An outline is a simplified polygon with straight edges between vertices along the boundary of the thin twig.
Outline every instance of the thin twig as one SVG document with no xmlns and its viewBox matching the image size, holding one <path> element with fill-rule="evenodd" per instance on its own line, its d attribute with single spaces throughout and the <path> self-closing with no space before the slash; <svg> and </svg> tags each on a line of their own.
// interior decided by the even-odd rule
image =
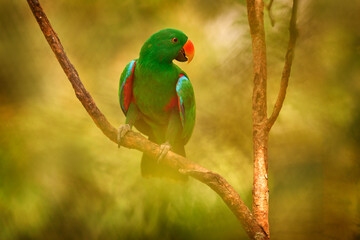
<svg viewBox="0 0 360 240">
<path fill-rule="evenodd" d="M 247 207 L 239 195 L 231 185 L 221 176 L 181 156 L 170 151 L 162 161 L 162 164 L 165 164 L 204 183 L 214 190 L 223 200 L 242 224 L 250 239 L 268 239 L 267 235 L 256 221 L 251 212 Z M 110 140 L 117 143 L 117 130 L 109 123 L 104 115 L 100 112 L 92 98 L 83 85 L 76 70 L 69 60 L 57 35 L 53 29 L 43 10 L 40 5 L 39 1 L 35 0 L 27 0 L 30 7 L 45 37 L 72 85 L 76 95 L 95 123 Z M 159 152 L 159 145 L 149 141 L 140 134 L 130 131 L 125 136 L 122 140 L 122 146 L 139 150 L 155 158 Z"/>
<path fill-rule="evenodd" d="M 278 95 L 273 111 L 271 115 L 267 121 L 267 127 L 269 131 L 273 125 L 278 117 L 283 105 L 286 94 L 287 89 L 294 55 L 294 50 L 298 34 L 296 24 L 297 12 L 298 0 L 293 0 L 293 5 L 292 12 L 289 29 L 290 34 L 288 46 L 285 58 L 285 62 L 282 74 L 280 89 Z"/>
<path fill-rule="evenodd" d="M 272 10 L 272 5 L 274 0 L 270 0 L 268 4 L 265 5 L 268 11 L 270 21 L 272 26 L 276 25 L 275 24 L 275 23 L 272 13 L 271 8 Z"/>
</svg>

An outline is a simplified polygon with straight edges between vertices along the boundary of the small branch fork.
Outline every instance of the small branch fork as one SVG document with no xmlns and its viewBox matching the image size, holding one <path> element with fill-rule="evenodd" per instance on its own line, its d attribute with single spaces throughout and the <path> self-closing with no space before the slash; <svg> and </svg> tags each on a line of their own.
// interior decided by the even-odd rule
<svg viewBox="0 0 360 240">
<path fill-rule="evenodd" d="M 253 131 L 253 151 L 254 157 L 253 192 L 253 213 L 256 220 L 264 230 L 270 239 L 269 223 L 268 219 L 269 213 L 269 199 L 268 176 L 268 144 L 269 132 L 277 119 L 284 101 L 289 80 L 297 35 L 296 20 L 298 0 L 293 0 L 292 16 L 290 22 L 290 37 L 281 80 L 281 84 L 277 99 L 272 113 L 268 119 L 267 114 L 267 76 L 266 47 L 264 21 L 264 0 L 247 0 L 248 19 L 252 41 L 253 57 L 253 79 L 254 85 L 252 103 Z M 270 0 L 266 7 L 269 12 L 270 19 L 273 26 L 273 21 L 271 11 L 273 0 Z"/>
<path fill-rule="evenodd" d="M 169 151 L 162 163 L 167 165 L 202 182 L 207 185 L 219 195 L 242 224 L 250 239 L 269 239 L 263 229 L 258 223 L 235 189 L 221 176 L 179 155 Z M 75 94 L 95 123 L 110 140 L 117 143 L 117 129 L 111 125 L 97 107 L 91 96 L 87 91 L 83 85 L 76 70 L 69 60 L 57 35 L 53 29 L 38 0 L 27 0 L 30 7 L 46 39 L 73 87 Z M 121 145 L 128 148 L 135 149 L 148 154 L 155 158 L 159 152 L 159 146 L 143 137 L 141 134 L 130 131 L 123 137 Z"/>
</svg>

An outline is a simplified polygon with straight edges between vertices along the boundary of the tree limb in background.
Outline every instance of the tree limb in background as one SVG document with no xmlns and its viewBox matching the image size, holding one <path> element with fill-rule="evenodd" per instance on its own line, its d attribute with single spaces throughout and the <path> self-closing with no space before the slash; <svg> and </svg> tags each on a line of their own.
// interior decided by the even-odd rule
<svg viewBox="0 0 360 240">
<path fill-rule="evenodd" d="M 229 183 L 221 176 L 179 155 L 169 151 L 165 158 L 162 160 L 162 164 L 165 164 L 204 183 L 214 190 L 223 200 L 242 224 L 246 232 L 251 239 L 268 239 L 268 237 L 262 228 L 258 223 L 239 195 Z M 110 140 L 117 143 L 117 129 L 111 125 L 97 107 L 91 96 L 87 91 L 83 85 L 76 70 L 69 60 L 57 35 L 53 29 L 43 10 L 40 5 L 39 1 L 35 0 L 27 0 L 30 7 L 46 39 L 73 87 L 76 95 L 95 123 Z M 141 134 L 130 131 L 123 137 L 121 145 L 129 148 L 136 149 L 156 158 L 159 152 L 159 145 L 153 143 L 142 136 Z"/>
<path fill-rule="evenodd" d="M 273 18 L 271 8 L 272 8 L 273 0 L 270 0 L 268 4 L 265 5 L 268 11 L 270 21 L 272 26 L 276 25 L 275 24 L 275 22 Z"/>
<path fill-rule="evenodd" d="M 267 122 L 267 126 L 269 131 L 275 122 L 281 110 L 286 94 L 286 92 L 290 75 L 296 41 L 298 34 L 296 26 L 298 0 L 293 0 L 293 5 L 292 12 L 289 29 L 290 34 L 288 46 L 285 58 L 285 62 L 282 74 L 280 89 L 276 103 L 275 103 L 273 111 Z"/>
<path fill-rule="evenodd" d="M 254 67 L 253 80 L 254 84 L 252 101 L 253 131 L 254 172 L 253 181 L 253 213 L 256 220 L 262 227 L 269 238 L 270 237 L 268 215 L 269 217 L 269 200 L 268 177 L 268 142 L 269 132 L 280 112 L 285 98 L 292 63 L 295 44 L 297 36 L 296 24 L 297 0 L 293 0 L 293 5 L 292 14 L 290 22 L 290 38 L 288 48 L 285 59 L 285 64 L 282 75 L 280 91 L 273 111 L 269 119 L 267 116 L 267 101 L 266 97 L 267 91 L 266 87 L 267 83 L 266 45 L 264 23 L 264 4 L 263 0 L 247 0 L 248 19 L 252 41 L 253 55 L 253 69 Z M 274 0 L 271 0 L 267 6 L 271 18 L 270 10 Z"/>
</svg>

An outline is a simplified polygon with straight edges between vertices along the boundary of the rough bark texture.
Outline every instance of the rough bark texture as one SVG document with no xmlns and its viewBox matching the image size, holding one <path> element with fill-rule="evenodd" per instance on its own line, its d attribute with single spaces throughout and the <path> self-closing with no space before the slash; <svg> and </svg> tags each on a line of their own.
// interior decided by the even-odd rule
<svg viewBox="0 0 360 240">
<path fill-rule="evenodd" d="M 254 84 L 252 104 L 253 108 L 253 137 L 254 165 L 253 188 L 253 213 L 255 218 L 264 230 L 269 238 L 270 237 L 268 216 L 269 216 L 269 200 L 268 177 L 268 143 L 269 133 L 271 128 L 275 122 L 281 110 L 285 98 L 289 80 L 297 35 L 296 22 L 297 7 L 298 3 L 297 0 L 293 0 L 293 6 L 289 29 L 290 31 L 290 37 L 284 65 L 278 97 L 271 116 L 267 119 L 267 111 L 266 84 L 267 80 L 266 57 L 266 46 L 263 14 L 264 6 L 263 0 L 247 0 L 248 17 L 252 42 L 254 67 L 254 76 L 253 80 Z M 271 0 L 267 7 L 270 12 L 273 1 Z M 273 20 L 269 12 L 272 24 Z"/>
<path fill-rule="evenodd" d="M 242 224 L 250 239 L 269 239 L 261 226 L 258 223 L 235 189 L 221 176 L 183 157 L 172 152 L 168 153 L 161 163 L 177 169 L 182 173 L 191 176 L 207 185 L 211 188 L 219 195 Z M 105 116 L 100 112 L 92 98 L 83 85 L 76 70 L 67 57 L 58 37 L 37 0 L 27 0 L 30 7 L 45 37 L 63 69 L 72 85 L 76 95 L 95 123 L 110 140 L 117 143 L 117 129 L 112 126 L 107 120 Z M 155 158 L 159 152 L 159 145 L 151 142 L 138 133 L 129 131 L 122 140 L 121 145 L 125 147 L 139 150 L 148 154 Z"/>
<path fill-rule="evenodd" d="M 269 201 L 268 176 L 267 172 L 268 170 L 268 133 L 266 125 L 267 123 L 267 108 L 266 89 L 267 83 L 266 54 L 265 32 L 264 27 L 263 14 L 264 4 L 262 0 L 247 0 L 248 17 L 252 41 L 253 57 L 253 66 L 254 76 L 253 80 L 254 84 L 253 91 L 252 107 L 253 127 L 253 156 L 254 160 L 253 183 L 253 213 L 257 221 L 262 227 L 269 237 L 269 225 L 268 221 Z"/>
</svg>

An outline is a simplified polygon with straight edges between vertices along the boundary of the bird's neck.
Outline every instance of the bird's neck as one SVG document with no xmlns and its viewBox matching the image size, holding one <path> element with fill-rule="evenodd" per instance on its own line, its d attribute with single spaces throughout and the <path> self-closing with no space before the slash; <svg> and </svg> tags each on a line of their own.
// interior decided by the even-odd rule
<svg viewBox="0 0 360 240">
<path fill-rule="evenodd" d="M 167 61 L 155 60 L 147 58 L 141 58 L 140 56 L 138 64 L 142 67 L 140 68 L 149 69 L 150 69 L 154 71 L 161 71 L 168 70 L 174 68 L 174 63 L 171 61 Z"/>
</svg>

